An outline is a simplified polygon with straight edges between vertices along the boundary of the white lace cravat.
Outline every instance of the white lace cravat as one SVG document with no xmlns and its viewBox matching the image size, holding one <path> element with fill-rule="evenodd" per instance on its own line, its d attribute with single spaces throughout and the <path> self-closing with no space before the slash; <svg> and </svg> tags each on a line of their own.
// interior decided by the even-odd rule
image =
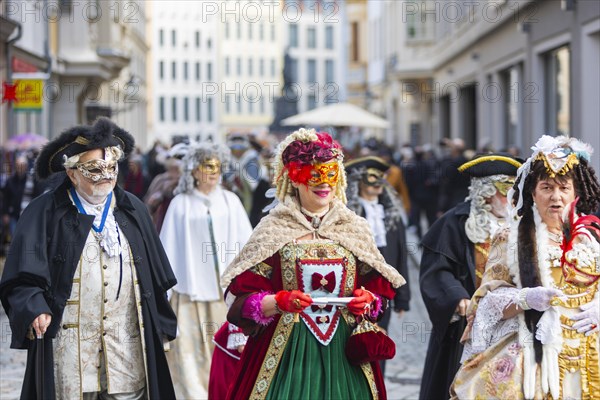
<svg viewBox="0 0 600 400">
<path fill-rule="evenodd" d="M 121 247 L 119 244 L 117 225 L 113 212 L 112 213 L 113 204 L 109 204 L 110 209 L 107 216 L 104 227 L 101 233 L 103 237 L 101 244 L 102 248 L 112 257 L 119 255 L 122 251 Z M 78 192 L 79 199 L 86 213 L 94 216 L 94 225 L 99 226 L 101 222 L 105 202 L 104 201 L 100 204 L 95 205 L 88 202 Z"/>
<path fill-rule="evenodd" d="M 385 223 L 385 214 L 383 205 L 379 204 L 377 200 L 371 201 L 361 198 L 359 199 L 365 211 L 365 216 L 373 232 L 376 244 L 379 248 L 387 246 Z"/>
</svg>

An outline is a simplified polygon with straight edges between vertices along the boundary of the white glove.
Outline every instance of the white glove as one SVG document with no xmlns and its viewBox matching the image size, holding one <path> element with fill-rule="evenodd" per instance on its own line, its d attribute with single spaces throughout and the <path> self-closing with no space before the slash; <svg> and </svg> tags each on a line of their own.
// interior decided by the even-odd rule
<svg viewBox="0 0 600 400">
<path fill-rule="evenodd" d="M 600 302 L 599 298 L 595 298 L 588 303 L 581 306 L 581 312 L 571 317 L 571 319 L 577 321 L 572 327 L 580 333 L 585 333 L 586 336 L 589 336 L 600 329 L 598 327 L 600 318 L 599 316 Z"/>
<path fill-rule="evenodd" d="M 522 289 L 521 293 L 524 291 L 524 299 L 526 304 L 521 305 L 523 309 L 533 309 L 537 311 L 543 312 L 551 307 L 550 301 L 555 297 L 566 298 L 560 290 L 556 289 L 547 288 L 540 286 L 537 287 L 527 288 Z M 519 298 L 523 298 L 521 294 Z"/>
</svg>

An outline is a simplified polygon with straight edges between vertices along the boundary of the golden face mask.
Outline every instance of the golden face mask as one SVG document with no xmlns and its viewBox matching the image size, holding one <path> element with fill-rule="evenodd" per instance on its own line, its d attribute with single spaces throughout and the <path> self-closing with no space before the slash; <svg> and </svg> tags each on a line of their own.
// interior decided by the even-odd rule
<svg viewBox="0 0 600 400">
<path fill-rule="evenodd" d="M 118 165 L 116 161 L 108 161 L 100 159 L 87 160 L 89 161 L 76 164 L 74 168 L 78 170 L 84 177 L 94 182 L 97 182 L 101 180 L 113 180 L 117 178 L 118 174 Z"/>
<path fill-rule="evenodd" d="M 512 180 L 502 181 L 494 181 L 493 183 L 497 190 L 501 195 L 506 197 L 508 192 L 510 189 L 514 184 L 514 180 L 510 179 Z"/>
<path fill-rule="evenodd" d="M 203 162 L 199 165 L 198 170 L 203 173 L 208 175 L 212 175 L 220 173 L 221 167 L 221 163 L 218 159 L 214 158 L 212 159 L 208 159 Z"/>
<path fill-rule="evenodd" d="M 369 168 L 363 176 L 362 181 L 365 185 L 370 186 L 383 186 L 385 179 L 385 174 L 383 171 L 373 168 Z"/>
<path fill-rule="evenodd" d="M 336 187 L 339 177 L 339 165 L 337 161 L 329 161 L 331 162 L 314 164 L 310 172 L 310 177 L 307 182 L 307 185 L 312 186 L 318 186 L 324 183 L 329 185 L 332 187 Z"/>
</svg>

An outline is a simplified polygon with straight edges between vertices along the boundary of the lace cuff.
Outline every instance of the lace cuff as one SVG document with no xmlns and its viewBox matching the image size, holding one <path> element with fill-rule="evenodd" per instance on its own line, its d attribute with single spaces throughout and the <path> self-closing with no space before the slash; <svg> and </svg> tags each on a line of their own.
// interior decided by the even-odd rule
<svg viewBox="0 0 600 400">
<path fill-rule="evenodd" d="M 269 325 L 274 319 L 274 316 L 266 317 L 263 312 L 261 303 L 264 297 L 274 293 L 268 292 L 260 292 L 249 296 L 246 300 L 243 306 L 242 311 L 242 317 L 246 318 L 251 319 L 260 325 L 265 326 Z"/>
<path fill-rule="evenodd" d="M 238 347 L 246 344 L 247 340 L 247 336 L 245 336 L 240 328 L 233 324 L 229 323 L 228 329 L 229 333 L 226 347 L 230 350 L 237 350 Z"/>
<path fill-rule="evenodd" d="M 518 324 L 508 323 L 508 328 L 503 329 L 499 329 L 499 324 L 503 324 L 507 321 L 502 321 L 504 311 L 506 307 L 513 303 L 519 292 L 518 288 L 506 287 L 501 287 L 489 292 L 480 300 L 473 325 L 471 336 L 472 343 L 471 344 L 473 352 L 479 352 L 483 351 L 500 338 L 513 331 L 512 326 L 518 327 Z M 510 319 L 517 323 L 516 318 Z"/>
</svg>

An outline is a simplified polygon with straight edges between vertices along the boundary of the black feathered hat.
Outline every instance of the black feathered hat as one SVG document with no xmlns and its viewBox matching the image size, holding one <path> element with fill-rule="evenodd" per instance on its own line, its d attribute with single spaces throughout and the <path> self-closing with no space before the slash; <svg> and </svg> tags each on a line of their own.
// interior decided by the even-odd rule
<svg viewBox="0 0 600 400">
<path fill-rule="evenodd" d="M 126 157 L 130 154 L 134 147 L 135 142 L 133 137 L 127 132 L 105 117 L 101 117 L 91 126 L 82 125 L 73 127 L 65 131 L 59 136 L 44 146 L 36 160 L 35 165 L 35 169 L 37 176 L 41 179 L 46 179 L 51 175 L 58 172 L 64 171 L 64 156 L 70 157 L 90 150 L 115 146 L 119 146 Z"/>
<path fill-rule="evenodd" d="M 499 175 L 516 176 L 518 168 L 522 165 L 523 160 L 512 156 L 506 153 L 494 153 L 490 154 L 484 154 L 475 156 L 473 159 L 461 165 L 458 169 L 460 172 L 466 174 L 472 178 L 480 178 L 495 175 Z"/>
</svg>

